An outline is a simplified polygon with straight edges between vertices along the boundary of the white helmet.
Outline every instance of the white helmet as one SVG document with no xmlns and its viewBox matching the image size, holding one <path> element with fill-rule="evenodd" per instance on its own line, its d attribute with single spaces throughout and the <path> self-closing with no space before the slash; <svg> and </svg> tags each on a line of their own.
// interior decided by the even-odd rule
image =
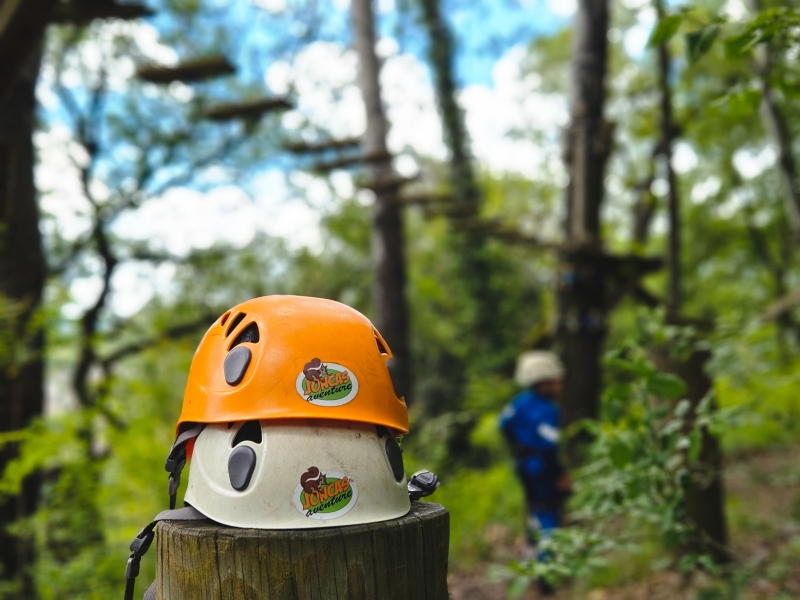
<svg viewBox="0 0 800 600">
<path fill-rule="evenodd" d="M 518 384 L 523 387 L 529 387 L 537 383 L 544 381 L 562 379 L 565 372 L 562 362 L 554 353 L 546 351 L 528 351 L 519 356 L 517 363 L 515 374 L 515 379 Z"/>
<path fill-rule="evenodd" d="M 293 419 L 252 421 L 229 424 L 208 424 L 196 439 L 185 498 L 186 502 L 212 520 L 231 526 L 266 529 L 295 529 L 368 523 L 392 519 L 405 515 L 410 509 L 409 493 L 400 449 L 393 435 L 386 427 L 347 421 Z"/>
</svg>

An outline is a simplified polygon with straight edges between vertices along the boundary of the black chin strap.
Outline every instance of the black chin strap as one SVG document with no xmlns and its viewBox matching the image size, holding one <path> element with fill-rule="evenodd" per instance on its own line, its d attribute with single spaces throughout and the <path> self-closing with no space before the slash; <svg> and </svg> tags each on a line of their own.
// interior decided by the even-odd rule
<svg viewBox="0 0 800 600">
<path fill-rule="evenodd" d="M 131 554 L 128 560 L 125 573 L 126 584 L 124 600 L 133 600 L 136 578 L 139 574 L 141 559 L 149 548 L 154 538 L 156 525 L 161 521 L 184 520 L 182 521 L 203 520 L 207 519 L 204 515 L 192 507 L 186 507 L 178 510 L 167 510 L 160 513 L 146 526 L 142 529 L 130 545 Z M 145 595 L 146 600 L 151 594 L 154 599 L 154 588 L 152 584 Z"/>
<path fill-rule="evenodd" d="M 205 424 L 195 424 L 194 426 L 179 434 L 174 443 L 168 455 L 165 465 L 165 469 L 169 474 L 168 492 L 170 499 L 170 510 L 175 509 L 177 493 L 180 483 L 181 474 L 186 462 L 186 446 L 192 440 L 198 437 L 205 427 Z"/>
</svg>

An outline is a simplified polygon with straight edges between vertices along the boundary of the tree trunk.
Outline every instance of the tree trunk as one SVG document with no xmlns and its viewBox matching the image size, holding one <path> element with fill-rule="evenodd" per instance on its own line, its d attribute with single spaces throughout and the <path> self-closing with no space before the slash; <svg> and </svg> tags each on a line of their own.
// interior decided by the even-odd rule
<svg viewBox="0 0 800 600">
<path fill-rule="evenodd" d="M 674 142 L 676 129 L 673 119 L 672 99 L 670 86 L 671 64 L 671 58 L 666 44 L 661 44 L 658 49 L 659 75 L 659 85 L 661 92 L 661 150 L 664 160 L 669 189 L 668 194 L 668 220 L 669 224 L 668 259 L 668 281 L 667 310 L 676 315 L 681 312 L 682 298 L 681 238 L 680 202 L 676 176 L 672 163 Z M 660 0 L 657 0 L 656 5 L 660 15 L 664 12 Z"/>
<path fill-rule="evenodd" d="M 688 552 L 709 552 L 718 563 L 730 560 L 730 554 L 726 551 L 728 536 L 724 505 L 724 489 L 722 473 L 722 453 L 719 439 L 706 430 L 703 431 L 701 451 L 698 461 L 707 477 L 701 482 L 696 481 L 684 497 L 687 512 L 703 538 L 694 540 L 683 551 Z M 686 360 L 679 360 L 671 357 L 668 348 L 656 348 L 651 353 L 651 357 L 658 370 L 679 376 L 687 384 L 687 398 L 692 406 L 691 420 L 699 403 L 711 390 L 713 383 L 704 370 L 711 355 L 708 351 L 695 351 Z"/>
<path fill-rule="evenodd" d="M 43 291 L 46 271 L 39 228 L 39 218 L 34 180 L 33 134 L 35 126 L 35 88 L 41 56 L 41 39 L 35 44 L 36 49 L 23 64 L 14 83 L 0 105 L 0 238 L 0 293 L 3 297 L 2 337 L 8 346 L 2 350 L 11 359 L 0 366 L 0 432 L 21 430 L 43 411 L 43 359 L 44 335 L 37 318 Z M 15 598 L 30 598 L 33 593 L 29 570 L 32 560 L 32 540 L 27 535 L 13 536 L 5 529 L 16 520 L 30 516 L 35 511 L 39 490 L 39 476 L 29 476 L 23 483 L 20 493 L 0 504 L 0 565 L 4 580 L 16 580 Z M 0 469 L 17 456 L 18 449 L 14 444 L 4 446 L 0 456 Z"/>
<path fill-rule="evenodd" d="M 0 56 L 4 58 L 0 62 L 0 102 L 7 100 L 6 95 L 12 88 L 18 78 L 19 71 L 25 68 L 25 63 L 28 57 L 39 45 L 53 7 L 57 4 L 56 0 L 0 0 Z"/>
<path fill-rule="evenodd" d="M 787 215 L 795 242 L 800 244 L 800 181 L 798 174 L 797 165 L 792 150 L 792 142 L 790 130 L 785 117 L 780 107 L 774 90 L 769 82 L 769 78 L 772 68 L 772 59 L 770 47 L 768 41 L 758 45 L 755 50 L 756 64 L 762 96 L 762 104 L 761 109 L 764 122 L 779 151 L 778 165 L 784 189 Z M 761 0 L 749 0 L 750 8 L 753 13 L 758 13 L 761 9 Z"/>
<path fill-rule="evenodd" d="M 564 427 L 583 418 L 596 418 L 599 413 L 599 401 L 602 385 L 601 357 L 606 334 L 605 275 L 603 267 L 600 214 L 604 193 L 604 174 L 611 143 L 611 126 L 604 120 L 605 84 L 607 60 L 608 0 L 578 0 L 573 42 L 571 121 L 565 139 L 565 160 L 570 178 L 566 193 L 565 247 L 559 258 L 558 306 L 559 316 L 557 336 L 567 371 L 562 402 L 562 420 Z"/>
<path fill-rule="evenodd" d="M 408 515 L 394 520 L 363 525 L 301 530 L 274 530 L 238 529 L 211 522 L 167 521 L 158 524 L 156 594 L 158 600 L 194 600 L 198 598 L 224 598 L 228 600 L 301 600 L 448 600 L 447 571 L 449 532 L 449 514 L 438 504 L 414 502 Z"/>
<path fill-rule="evenodd" d="M 443 126 L 444 137 L 449 151 L 449 178 L 454 200 L 460 210 L 457 218 L 473 219 L 479 212 L 482 202 L 482 193 L 474 168 L 469 139 L 462 110 L 457 101 L 457 85 L 455 79 L 453 63 L 455 55 L 453 36 L 446 23 L 442 13 L 440 0 L 420 0 L 424 23 L 428 31 L 429 59 L 433 72 L 437 102 Z M 492 286 L 492 263 L 485 250 L 486 242 L 484 233 L 468 231 L 454 235 L 454 250 L 459 255 L 461 276 L 467 284 L 469 292 L 476 304 L 474 328 L 478 338 L 485 346 L 483 350 L 487 356 L 498 356 L 508 342 L 502 335 L 502 328 L 497 326 L 497 309 L 503 297 Z"/>
<path fill-rule="evenodd" d="M 466 129 L 463 113 L 456 99 L 457 86 L 455 80 L 453 65 L 455 51 L 452 34 L 444 21 L 439 0 L 421 0 L 424 22 L 428 31 L 429 59 L 433 71 L 436 95 L 446 143 L 450 153 L 449 162 L 451 183 L 456 201 L 471 206 L 475 212 L 480 204 L 481 192 L 473 168 L 469 139 Z"/>
<path fill-rule="evenodd" d="M 661 94 L 661 150 L 664 160 L 669 185 L 668 200 L 669 231 L 668 256 L 669 282 L 667 300 L 668 320 L 681 326 L 682 302 L 681 235 L 680 202 L 677 178 L 672 165 L 673 147 L 677 130 L 673 117 L 672 92 L 670 84 L 672 63 L 668 45 L 662 44 L 658 47 L 659 83 Z M 726 551 L 727 536 L 722 479 L 722 455 L 719 439 L 704 429 L 702 440 L 700 462 L 711 476 L 706 486 L 696 483 L 685 495 L 686 511 L 704 538 L 691 544 L 685 551 L 708 551 L 719 561 L 727 560 L 729 556 Z M 698 405 L 712 389 L 712 382 L 704 370 L 712 354 L 707 351 L 695 351 L 685 361 L 670 357 L 668 347 L 653 351 L 654 361 L 660 370 L 678 375 L 686 382 L 688 389 L 687 395 L 692 407 L 691 421 Z M 660 18 L 664 18 L 665 12 L 662 0 L 655 0 L 654 4 Z"/>
<path fill-rule="evenodd" d="M 385 185 L 395 179 L 386 143 L 388 124 L 382 101 L 379 78 L 380 65 L 375 50 L 375 28 L 371 0 L 353 0 L 351 9 L 355 44 L 360 63 L 359 82 L 366 111 L 366 130 L 363 137 L 364 155 L 387 158 L 369 161 L 367 165 L 368 177 L 376 196 L 372 211 L 371 261 L 372 265 L 372 299 L 376 326 L 388 343 L 396 360 L 393 376 L 398 394 L 405 395 L 407 403 L 411 396 L 411 370 L 406 279 L 405 248 L 402 212 L 397 200 L 398 185 Z"/>
</svg>

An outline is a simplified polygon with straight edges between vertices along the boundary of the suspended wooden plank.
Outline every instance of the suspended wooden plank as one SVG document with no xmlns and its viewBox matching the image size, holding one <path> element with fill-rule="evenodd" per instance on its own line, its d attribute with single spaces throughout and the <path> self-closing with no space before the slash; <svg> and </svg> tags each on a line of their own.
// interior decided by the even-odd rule
<svg viewBox="0 0 800 600">
<path fill-rule="evenodd" d="M 455 230 L 482 235 L 500 240 L 506 243 L 522 245 L 543 249 L 553 249 L 558 247 L 556 244 L 544 241 L 536 237 L 511 226 L 505 224 L 496 219 L 476 218 L 455 218 L 452 225 Z M 459 216 L 457 212 L 468 213 L 474 211 L 474 207 L 469 206 L 453 207 L 449 216 Z"/>
<path fill-rule="evenodd" d="M 391 176 L 386 177 L 376 180 L 362 182 L 357 186 L 362 189 L 369 189 L 377 192 L 400 187 L 416 180 L 418 176 L 408 178 L 396 174 Z"/>
<path fill-rule="evenodd" d="M 335 150 L 354 149 L 360 146 L 361 142 L 360 138 L 346 138 L 338 140 L 328 140 L 320 142 L 284 142 L 283 148 L 295 154 L 314 153 L 319 153 L 331 150 Z"/>
<path fill-rule="evenodd" d="M 313 166 L 313 170 L 320 172 L 329 172 L 336 169 L 342 169 L 363 164 L 390 161 L 393 156 L 387 152 L 378 152 L 365 155 L 361 154 L 347 157 L 342 157 L 329 161 L 317 163 Z"/>
<path fill-rule="evenodd" d="M 4 96 L 13 83 L 20 68 L 43 34 L 56 0 L 4 0 L 0 5 L 0 97 Z"/>
<path fill-rule="evenodd" d="M 204 114 L 205 118 L 216 121 L 223 121 L 236 119 L 253 120 L 257 120 L 266 113 L 281 110 L 288 110 L 294 108 L 285 97 L 276 98 L 264 98 L 246 102 L 225 104 L 207 110 Z"/>
<path fill-rule="evenodd" d="M 211 56 L 185 61 L 175 66 L 148 65 L 141 67 L 137 70 L 137 75 L 140 79 L 154 83 L 166 84 L 175 81 L 190 82 L 206 80 L 225 75 L 233 74 L 236 68 L 223 56 Z"/>
<path fill-rule="evenodd" d="M 119 3 L 114 0 L 72 0 L 68 2 L 62 2 L 53 10 L 51 22 L 58 23 L 69 23 L 80 24 L 87 23 L 95 19 L 113 19 L 130 20 L 150 16 L 155 12 L 143 4 L 137 3 Z"/>
<path fill-rule="evenodd" d="M 397 203 L 404 206 L 421 206 L 428 207 L 432 206 L 453 204 L 455 201 L 455 197 L 449 193 L 430 193 L 426 194 L 404 195 L 397 198 Z"/>
</svg>

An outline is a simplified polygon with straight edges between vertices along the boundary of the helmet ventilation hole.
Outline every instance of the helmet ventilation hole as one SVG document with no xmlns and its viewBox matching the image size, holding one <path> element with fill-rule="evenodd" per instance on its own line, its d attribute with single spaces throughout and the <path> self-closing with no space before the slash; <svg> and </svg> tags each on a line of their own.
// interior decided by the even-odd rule
<svg viewBox="0 0 800 600">
<path fill-rule="evenodd" d="M 246 421 L 238 431 L 235 436 L 232 443 L 232 447 L 235 447 L 239 444 L 245 441 L 250 441 L 256 444 L 260 444 L 262 441 L 262 429 L 259 421 Z"/>
<path fill-rule="evenodd" d="M 225 337 L 228 337 L 237 326 L 243 321 L 246 316 L 246 313 L 239 313 L 231 322 L 226 331 Z"/>
<path fill-rule="evenodd" d="M 406 391 L 399 381 L 399 376 L 397 362 L 393 357 L 386 360 L 386 364 L 392 383 L 393 387 L 398 398 L 403 398 Z"/>
<path fill-rule="evenodd" d="M 389 352 L 384 341 L 382 339 L 380 335 L 376 331 L 374 332 L 376 344 L 379 351 L 382 355 L 389 355 Z"/>
<path fill-rule="evenodd" d="M 255 343 L 259 342 L 260 337 L 258 328 L 255 322 L 253 322 L 243 329 L 235 339 L 229 349 L 232 349 L 242 343 Z"/>
<path fill-rule="evenodd" d="M 220 326 L 224 326 L 230 316 L 231 312 L 232 311 L 227 311 L 227 312 L 223 314 L 220 318 Z"/>
<path fill-rule="evenodd" d="M 388 461 L 394 477 L 397 482 L 401 481 L 405 475 L 403 462 L 402 451 L 395 439 L 390 436 L 386 441 L 384 446 Z"/>
</svg>

